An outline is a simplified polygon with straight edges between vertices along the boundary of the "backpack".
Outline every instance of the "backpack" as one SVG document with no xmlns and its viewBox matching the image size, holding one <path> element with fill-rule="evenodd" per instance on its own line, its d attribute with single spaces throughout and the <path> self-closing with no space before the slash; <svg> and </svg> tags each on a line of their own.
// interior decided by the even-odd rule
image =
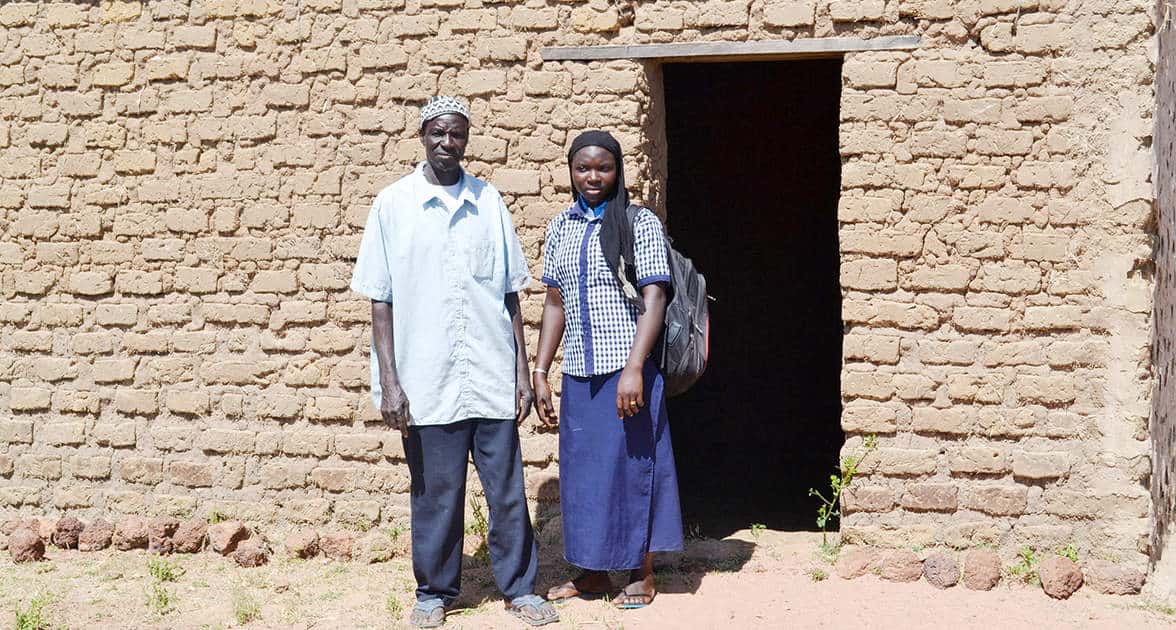
<svg viewBox="0 0 1176 630">
<path fill-rule="evenodd" d="M 706 368 L 709 352 L 709 334 L 708 297 L 704 276 L 696 270 L 691 260 L 673 248 L 671 238 L 666 234 L 667 257 L 671 273 L 671 285 L 667 303 L 663 329 L 658 349 L 660 354 L 659 363 L 663 374 L 666 396 L 671 397 L 684 393 L 701 377 Z M 642 207 L 628 205 L 627 214 L 630 224 L 634 223 Z"/>
</svg>

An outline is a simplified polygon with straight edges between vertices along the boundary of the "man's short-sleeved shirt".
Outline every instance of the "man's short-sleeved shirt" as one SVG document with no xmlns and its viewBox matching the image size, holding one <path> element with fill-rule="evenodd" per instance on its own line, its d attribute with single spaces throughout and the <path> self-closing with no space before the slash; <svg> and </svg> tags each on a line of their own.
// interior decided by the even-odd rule
<svg viewBox="0 0 1176 630">
<path fill-rule="evenodd" d="M 413 426 L 443 425 L 473 418 L 505 419 L 515 417 L 516 345 L 504 295 L 526 289 L 531 279 L 511 218 L 497 189 L 465 172 L 454 208 L 446 204 L 438 188 L 424 178 L 421 164 L 412 172 L 381 191 L 370 209 L 351 283 L 351 289 L 372 299 L 393 304 L 395 358 L 399 380 L 408 398 Z M 373 403 L 378 409 L 381 398 L 377 356 L 373 345 L 371 356 L 371 386 Z"/>
<path fill-rule="evenodd" d="M 637 309 L 625 299 L 618 281 L 604 259 L 600 244 L 600 228 L 603 218 L 588 212 L 578 203 L 551 220 L 547 229 L 544 248 L 543 281 L 546 285 L 560 290 L 565 312 L 564 356 L 561 370 L 566 374 L 583 377 L 607 374 L 624 368 L 636 333 Z M 634 263 L 639 288 L 654 283 L 671 281 L 664 231 L 661 222 L 651 210 L 643 207 L 634 220 Z"/>
</svg>

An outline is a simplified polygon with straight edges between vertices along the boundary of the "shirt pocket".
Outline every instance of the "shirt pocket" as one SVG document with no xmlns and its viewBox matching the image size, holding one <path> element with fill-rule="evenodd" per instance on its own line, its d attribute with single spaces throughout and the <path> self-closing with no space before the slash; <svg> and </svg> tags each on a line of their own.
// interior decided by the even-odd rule
<svg viewBox="0 0 1176 630">
<path fill-rule="evenodd" d="M 486 238 L 479 238 L 467 244 L 464 252 L 468 273 L 484 285 L 495 278 L 496 259 L 494 249 L 491 243 Z"/>
</svg>

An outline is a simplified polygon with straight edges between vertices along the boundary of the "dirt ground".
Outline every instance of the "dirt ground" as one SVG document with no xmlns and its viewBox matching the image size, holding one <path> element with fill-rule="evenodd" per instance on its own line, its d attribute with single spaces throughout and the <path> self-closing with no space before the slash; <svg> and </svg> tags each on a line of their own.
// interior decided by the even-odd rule
<svg viewBox="0 0 1176 630">
<path fill-rule="evenodd" d="M 817 553 L 819 534 L 746 530 L 724 540 L 690 540 L 685 552 L 660 559 L 660 594 L 652 607 L 634 611 L 616 611 L 604 601 L 575 601 L 559 605 L 562 623 L 550 627 L 574 629 L 731 628 L 991 628 L 998 624 L 1001 630 L 1059 628 L 1151 629 L 1176 626 L 1176 611 L 1140 597 L 1103 596 L 1085 588 L 1065 603 L 1051 600 L 1038 588 L 1008 584 L 990 592 L 974 592 L 958 587 L 941 592 L 923 581 L 912 584 L 887 583 L 871 575 L 852 581 L 841 580 Z M 403 628 L 413 600 L 414 583 L 408 557 L 374 565 L 280 559 L 258 569 L 244 569 L 212 553 L 167 558 L 170 565 L 159 565 L 156 556 L 141 551 L 84 553 L 50 549 L 48 562 L 13 566 L 5 554 L 0 563 L 0 627 L 14 627 L 15 611 L 28 612 L 35 597 L 47 602 L 40 611 L 41 621 L 54 628 L 321 628 Z M 467 557 L 462 599 L 448 617 L 448 629 L 500 629 L 525 627 L 502 610 L 489 568 Z M 544 548 L 539 581 L 543 589 L 571 576 L 556 549 Z M 150 575 L 149 564 L 155 562 L 157 576 Z"/>
</svg>

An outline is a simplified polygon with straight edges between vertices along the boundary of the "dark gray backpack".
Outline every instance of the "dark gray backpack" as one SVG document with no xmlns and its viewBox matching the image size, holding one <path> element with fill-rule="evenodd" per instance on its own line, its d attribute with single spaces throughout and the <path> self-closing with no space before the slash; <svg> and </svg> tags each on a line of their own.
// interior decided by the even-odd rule
<svg viewBox="0 0 1176 630">
<path fill-rule="evenodd" d="M 671 285 L 666 310 L 663 333 L 659 345 L 659 363 L 664 376 L 666 397 L 671 397 L 684 393 L 700 378 L 706 369 L 709 352 L 709 331 L 708 298 L 705 277 L 696 270 L 691 260 L 673 248 L 672 241 L 667 234 L 667 256 L 671 274 Z M 631 225 L 635 220 L 641 207 L 630 205 L 626 210 Z"/>
</svg>

